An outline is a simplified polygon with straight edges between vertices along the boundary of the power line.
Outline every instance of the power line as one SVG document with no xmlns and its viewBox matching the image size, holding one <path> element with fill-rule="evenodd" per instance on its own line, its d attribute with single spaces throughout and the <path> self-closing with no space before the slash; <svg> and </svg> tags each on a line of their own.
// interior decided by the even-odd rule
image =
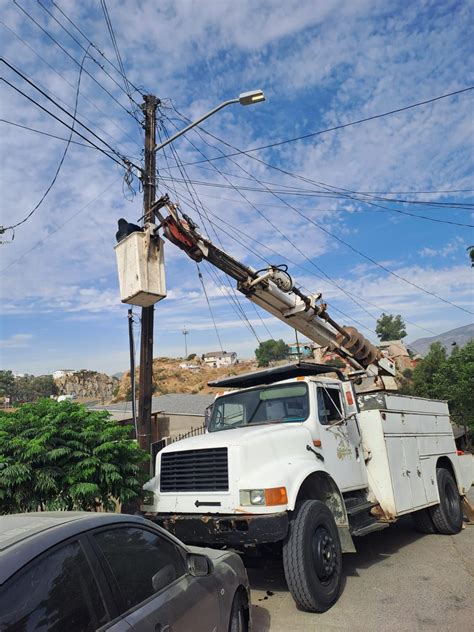
<svg viewBox="0 0 474 632">
<path fill-rule="evenodd" d="M 224 351 L 222 343 L 217 326 L 216 322 L 206 289 L 203 277 L 199 267 L 199 264 L 196 262 L 197 273 L 204 293 L 213 323 L 216 335 L 219 342 L 220 347 L 222 354 Z"/>
<path fill-rule="evenodd" d="M 104 190 L 84 205 L 68 218 L 61 224 L 49 232 L 46 236 L 35 243 L 32 247 L 25 251 L 17 258 L 11 262 L 0 271 L 1 274 L 5 272 L 19 262 L 26 256 L 52 236 L 64 227 L 68 223 L 71 221 L 102 196 L 118 181 L 116 179 L 108 185 Z"/>
<path fill-rule="evenodd" d="M 36 133 L 42 135 L 66 142 L 68 142 L 68 138 L 62 137 L 40 130 L 4 119 L 0 119 L 0 122 L 7 124 Z M 95 147 L 89 144 L 78 142 L 80 141 L 71 140 L 70 143 L 82 146 L 91 149 L 95 149 Z"/>
<path fill-rule="evenodd" d="M 87 50 L 84 54 L 81 64 L 78 78 L 75 98 L 74 111 L 72 117 L 73 121 L 69 137 L 55 173 L 49 185 L 37 204 L 35 206 L 22 220 L 12 225 L 2 229 L 3 231 L 8 230 L 13 230 L 27 221 L 36 211 L 41 205 L 53 187 L 58 177 L 68 151 L 74 131 L 74 127 L 76 120 L 77 107 L 78 103 L 82 73 L 83 67 L 88 54 Z"/>
<path fill-rule="evenodd" d="M 466 309 L 407 279 L 378 262 L 368 255 L 362 252 L 315 221 L 307 216 L 267 187 L 269 193 L 278 199 L 299 215 L 314 225 L 326 234 L 344 245 L 360 256 L 397 278 L 427 294 L 431 295 L 441 301 L 469 314 L 474 313 Z M 229 158 L 231 162 L 239 167 L 243 171 L 261 185 L 264 186 L 262 182 L 235 161 Z M 259 162 L 284 173 L 289 173 L 284 170 L 265 162 L 254 156 L 248 156 Z M 207 132 L 222 143 L 232 147 L 232 145 Z M 256 207 L 252 205 L 257 211 Z"/>
<path fill-rule="evenodd" d="M 85 136 L 70 126 L 57 116 L 49 110 L 40 104 L 31 97 L 22 91 L 13 84 L 7 80 L 0 76 L 0 81 L 2 81 L 8 85 L 24 97 L 53 118 L 55 119 L 67 128 L 73 131 L 77 135 L 85 140 L 93 147 L 115 162 L 123 168 L 123 161 L 119 161 L 108 153 L 102 148 L 98 146 Z"/>
<path fill-rule="evenodd" d="M 74 90 L 75 86 L 42 57 L 33 47 L 20 36 L 16 32 L 3 22 L 0 22 L 7 30 L 32 52 L 59 77 Z M 99 107 L 95 102 L 85 95 L 83 93 L 82 98 L 104 116 L 109 117 L 109 114 Z M 137 141 L 123 128 L 114 121 L 109 119 L 109 121 L 113 126 L 124 134 L 134 143 Z M 121 142 L 102 128 L 98 127 L 101 131 L 117 142 Z"/>
<path fill-rule="evenodd" d="M 76 64 L 79 65 L 79 62 L 52 36 L 30 15 L 17 1 L 18 0 L 13 0 L 14 4 L 51 40 Z M 110 98 L 115 102 L 124 110 L 135 119 L 136 119 L 135 115 L 126 108 L 123 104 L 96 79 L 92 74 L 85 70 L 85 72 L 103 91 L 107 93 Z"/>
<path fill-rule="evenodd" d="M 120 74 L 120 71 L 113 63 L 88 37 L 77 25 L 59 6 L 54 0 L 51 0 L 51 2 L 56 8 L 66 19 L 84 38 L 107 62 Z M 139 93 L 143 92 L 140 88 L 136 87 L 127 77 L 127 83 L 133 87 L 135 91 Z"/>
<path fill-rule="evenodd" d="M 473 90 L 474 86 L 470 86 L 465 88 L 405 106 L 378 114 L 363 118 L 343 124 L 335 126 L 296 137 L 244 150 L 237 150 L 233 153 L 215 157 L 206 160 L 206 162 L 227 158 L 243 154 L 246 155 L 250 153 L 267 149 L 302 140 L 349 127 L 399 113 L 457 95 L 463 94 Z M 188 165 L 197 164 L 205 161 L 197 161 Z"/>
</svg>

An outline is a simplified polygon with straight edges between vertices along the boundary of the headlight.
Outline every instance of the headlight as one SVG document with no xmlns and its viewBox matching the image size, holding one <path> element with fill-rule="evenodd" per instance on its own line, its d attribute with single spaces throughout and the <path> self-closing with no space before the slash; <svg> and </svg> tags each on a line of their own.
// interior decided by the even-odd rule
<svg viewBox="0 0 474 632">
<path fill-rule="evenodd" d="M 240 504 L 243 506 L 263 506 L 284 505 L 288 503 L 287 493 L 285 487 L 276 487 L 278 488 L 273 488 L 249 490 L 240 490 Z"/>
</svg>

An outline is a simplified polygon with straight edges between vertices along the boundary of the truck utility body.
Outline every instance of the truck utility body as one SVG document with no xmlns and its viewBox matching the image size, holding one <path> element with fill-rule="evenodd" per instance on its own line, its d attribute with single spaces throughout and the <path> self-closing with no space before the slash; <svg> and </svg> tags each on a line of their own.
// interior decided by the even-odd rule
<svg viewBox="0 0 474 632">
<path fill-rule="evenodd" d="M 308 363 L 303 363 L 231 378 L 214 384 L 218 387 L 244 387 L 219 394 L 214 402 L 205 434 L 179 441 L 163 449 L 156 457 L 156 475 L 145 487 L 153 497 L 143 509 L 146 515 L 188 543 L 245 549 L 283 542 L 284 563 L 289 554 L 296 521 L 316 510 L 329 513 L 325 521 L 332 520 L 333 534 L 328 524 L 323 524 L 325 536 L 317 536 L 319 559 L 327 562 L 321 573 L 336 574 L 338 554 L 355 551 L 353 538 L 384 528 L 404 514 L 413 513 L 418 524 L 424 531 L 454 533 L 462 527 L 461 499 L 474 481 L 472 455 L 458 455 L 445 402 L 383 392 L 356 395 L 350 382 L 335 374 L 336 368 Z M 327 609 L 337 597 L 333 595 L 325 601 L 310 599 L 306 602 L 298 593 L 298 573 L 303 572 L 304 559 L 290 569 L 288 560 L 284 569 L 290 589 L 298 603 L 308 610 Z M 293 557 L 304 548 L 304 543 L 293 544 Z M 307 572 L 310 576 L 318 566 L 316 561 Z M 438 514 L 441 506 L 446 514 L 442 521 Z"/>
</svg>

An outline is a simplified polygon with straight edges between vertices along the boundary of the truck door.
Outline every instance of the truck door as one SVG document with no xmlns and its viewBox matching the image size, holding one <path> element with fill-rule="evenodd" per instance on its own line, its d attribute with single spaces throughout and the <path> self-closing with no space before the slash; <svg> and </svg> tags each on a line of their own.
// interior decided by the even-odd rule
<svg viewBox="0 0 474 632">
<path fill-rule="evenodd" d="M 367 487 L 367 475 L 359 430 L 355 416 L 346 419 L 340 389 L 337 385 L 325 385 L 317 384 L 317 403 L 321 442 L 322 454 L 325 460 L 325 465 L 339 487 L 343 491 Z"/>
</svg>

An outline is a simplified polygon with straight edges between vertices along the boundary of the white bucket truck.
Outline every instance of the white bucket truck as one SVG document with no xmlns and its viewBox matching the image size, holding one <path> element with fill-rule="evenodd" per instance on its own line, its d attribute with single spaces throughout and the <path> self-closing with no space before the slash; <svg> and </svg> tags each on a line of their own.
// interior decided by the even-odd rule
<svg viewBox="0 0 474 632">
<path fill-rule="evenodd" d="M 353 539 L 386 527 L 403 515 L 411 513 L 418 528 L 429 533 L 455 534 L 463 527 L 463 500 L 473 481 L 473 456 L 457 454 L 446 403 L 396 394 L 395 363 L 354 328 L 339 325 L 330 315 L 320 293 L 307 295 L 295 285 L 284 264 L 257 271 L 237 260 L 199 233 L 195 224 L 164 196 L 151 209 L 159 220 L 159 227 L 145 227 L 158 241 L 157 230 L 162 229 L 165 237 L 197 262 L 204 259 L 236 281 L 238 289 L 245 297 L 298 332 L 342 358 L 348 370 L 347 376 L 334 367 L 309 363 L 300 363 L 222 380 L 214 386 L 233 390 L 217 395 L 205 434 L 172 444 L 157 454 L 155 476 L 146 486 L 150 497 L 142 510 L 151 518 L 188 543 L 241 548 L 269 546 L 281 547 L 287 584 L 296 602 L 306 611 L 325 611 L 337 600 L 341 582 L 341 553 L 355 551 Z M 145 287 L 139 296 L 149 293 L 153 302 L 164 295 Z M 170 213 L 166 218 L 160 211 L 166 206 Z M 163 256 L 152 265 L 164 266 Z"/>
<path fill-rule="evenodd" d="M 454 534 L 461 530 L 463 519 L 462 500 L 473 482 L 473 456 L 457 454 L 447 403 L 385 392 L 356 395 L 350 382 L 341 374 L 332 378 L 327 374 L 338 369 L 310 363 L 302 363 L 230 378 L 214 384 L 219 387 L 239 389 L 217 395 L 205 434 L 177 442 L 163 449 L 156 457 L 156 476 L 145 486 L 151 493 L 143 509 L 147 515 L 186 542 L 241 549 L 281 543 L 285 574 L 290 591 L 300 608 L 316 612 L 325 611 L 338 599 L 341 581 L 341 553 L 356 551 L 352 539 L 386 527 L 409 512 L 420 530 L 431 533 Z"/>
</svg>

